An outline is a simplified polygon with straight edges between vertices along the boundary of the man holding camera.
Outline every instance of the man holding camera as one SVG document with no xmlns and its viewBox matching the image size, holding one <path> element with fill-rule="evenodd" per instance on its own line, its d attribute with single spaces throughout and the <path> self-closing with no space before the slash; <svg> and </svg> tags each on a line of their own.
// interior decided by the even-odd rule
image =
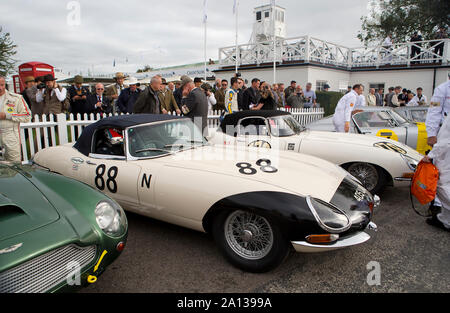
<svg viewBox="0 0 450 313">
<path fill-rule="evenodd" d="M 38 87 L 38 91 L 36 95 L 36 101 L 39 103 L 43 103 L 43 114 L 59 114 L 67 110 L 68 106 L 66 101 L 67 91 L 66 89 L 56 83 L 56 79 L 50 73 L 44 77 L 44 84 L 40 84 Z"/>
<path fill-rule="evenodd" d="M 304 96 L 303 91 L 300 85 L 299 84 L 296 88 L 295 93 L 291 94 L 288 98 L 287 101 L 287 105 L 292 108 L 302 108 L 304 107 L 304 103 L 306 100 L 306 98 Z"/>
<path fill-rule="evenodd" d="M 317 97 L 315 92 L 316 91 L 312 90 L 312 85 L 311 83 L 307 83 L 306 85 L 306 89 L 304 93 L 304 96 L 306 99 L 304 106 L 306 108 L 310 108 L 314 107 L 315 109 L 316 105 Z"/>
<path fill-rule="evenodd" d="M 104 93 L 105 89 L 103 84 L 99 83 L 96 86 L 96 93 L 92 94 L 87 97 L 87 104 L 86 113 L 91 114 L 89 113 L 100 114 L 103 118 L 103 114 L 108 114 L 112 113 L 112 107 L 111 102 L 108 98 L 104 96 Z"/>
<path fill-rule="evenodd" d="M 6 89 L 6 81 L 4 77 L 0 76 L 0 148 L 4 146 L 5 152 L 4 157 L 6 161 L 17 162 L 21 162 L 21 146 L 19 130 L 19 124 L 30 122 L 31 118 L 31 113 L 25 101 L 22 96 L 8 91 Z"/>
<path fill-rule="evenodd" d="M 89 90 L 85 87 L 83 87 L 83 81 L 84 83 L 83 77 L 78 75 L 79 76 L 75 76 L 74 83 L 68 90 L 70 101 L 70 112 L 76 117 L 79 113 L 82 117 L 85 113 L 89 113 L 90 110 L 87 110 L 87 99 L 89 95 Z"/>
</svg>

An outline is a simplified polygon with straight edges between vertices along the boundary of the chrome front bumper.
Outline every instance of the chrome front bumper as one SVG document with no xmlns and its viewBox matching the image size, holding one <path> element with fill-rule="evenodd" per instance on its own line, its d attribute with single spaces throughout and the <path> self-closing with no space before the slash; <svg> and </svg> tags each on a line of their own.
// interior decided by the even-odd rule
<svg viewBox="0 0 450 313">
<path fill-rule="evenodd" d="M 332 244 L 327 245 L 323 245 L 311 244 L 305 241 L 299 241 L 291 242 L 294 248 L 297 252 L 308 253 L 315 253 L 322 252 L 331 251 L 348 247 L 356 245 L 361 244 L 369 240 L 372 237 L 364 231 L 360 231 L 344 238 L 339 239 L 339 240 Z M 366 230 L 377 231 L 377 226 L 372 222 L 367 226 Z"/>
</svg>

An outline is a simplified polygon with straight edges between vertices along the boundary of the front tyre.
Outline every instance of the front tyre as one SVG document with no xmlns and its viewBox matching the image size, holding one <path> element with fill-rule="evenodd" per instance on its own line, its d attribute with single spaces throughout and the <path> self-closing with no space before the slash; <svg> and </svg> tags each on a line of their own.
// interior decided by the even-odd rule
<svg viewBox="0 0 450 313">
<path fill-rule="evenodd" d="M 238 211 L 225 211 L 217 215 L 213 222 L 213 235 L 222 252 L 229 262 L 235 266 L 245 271 L 257 273 L 261 273 L 269 271 L 273 269 L 283 262 L 289 252 L 289 242 L 284 238 L 278 225 L 268 218 L 258 214 L 246 211 L 236 210 Z"/>
<path fill-rule="evenodd" d="M 352 175 L 359 180 L 366 189 L 373 194 L 380 192 L 385 186 L 385 175 L 381 169 L 371 164 L 367 163 L 354 163 L 348 166 L 347 171 Z"/>
</svg>

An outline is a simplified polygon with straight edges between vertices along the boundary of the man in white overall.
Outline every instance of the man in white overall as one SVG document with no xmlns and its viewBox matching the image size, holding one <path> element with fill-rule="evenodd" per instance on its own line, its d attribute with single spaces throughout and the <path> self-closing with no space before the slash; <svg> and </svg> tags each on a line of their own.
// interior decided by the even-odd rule
<svg viewBox="0 0 450 313">
<path fill-rule="evenodd" d="M 445 139 L 448 143 L 448 135 L 440 135 L 444 130 L 443 124 L 450 112 L 450 81 L 447 81 L 436 88 L 433 96 L 430 102 L 430 107 L 427 114 L 426 124 L 428 136 L 428 144 L 433 147 L 433 152 L 441 139 L 444 143 L 440 144 L 437 149 L 441 152 L 437 159 L 432 156 L 437 154 L 435 153 L 430 153 L 431 159 L 435 159 L 434 164 L 441 170 L 437 165 L 436 162 L 440 163 L 439 158 L 444 161 L 445 157 L 442 153 L 444 147 L 448 148 L 445 143 Z M 446 217 L 443 207 L 440 194 L 439 192 L 431 208 L 432 211 L 438 211 L 440 207 L 443 212 L 439 215 Z M 426 222 L 436 223 L 439 227 L 440 220 L 435 218 Z M 445 166 L 441 162 L 441 167 Z M 447 202 L 447 211 L 449 208 Z M 449 217 L 446 221 L 450 221 Z M 441 194 L 443 189 L 441 187 Z"/>
<path fill-rule="evenodd" d="M 346 133 L 350 132 L 350 122 L 353 111 L 357 102 L 357 98 L 362 94 L 362 86 L 358 84 L 354 86 L 352 91 L 343 96 L 338 103 L 336 107 L 335 113 L 333 117 L 333 123 L 335 127 L 336 132 Z"/>
<path fill-rule="evenodd" d="M 446 118 L 441 128 L 438 136 L 437 141 L 429 155 L 424 158 L 424 162 L 433 162 L 440 172 L 437 190 L 437 197 L 438 197 L 442 208 L 440 214 L 438 214 L 432 218 L 427 220 L 428 224 L 442 228 L 450 232 L 450 119 Z"/>
</svg>

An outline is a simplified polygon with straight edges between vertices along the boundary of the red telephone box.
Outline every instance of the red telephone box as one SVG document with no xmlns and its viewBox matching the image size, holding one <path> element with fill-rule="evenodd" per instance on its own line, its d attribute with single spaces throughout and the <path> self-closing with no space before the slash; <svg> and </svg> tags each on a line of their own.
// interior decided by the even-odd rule
<svg viewBox="0 0 450 313">
<path fill-rule="evenodd" d="M 13 76 L 14 84 L 14 88 L 16 93 L 21 93 L 25 88 L 25 81 L 26 77 L 31 76 L 35 78 L 40 76 L 44 76 L 50 74 L 54 76 L 54 67 L 50 65 L 40 62 L 29 62 L 23 64 L 19 66 L 19 75 Z"/>
</svg>

